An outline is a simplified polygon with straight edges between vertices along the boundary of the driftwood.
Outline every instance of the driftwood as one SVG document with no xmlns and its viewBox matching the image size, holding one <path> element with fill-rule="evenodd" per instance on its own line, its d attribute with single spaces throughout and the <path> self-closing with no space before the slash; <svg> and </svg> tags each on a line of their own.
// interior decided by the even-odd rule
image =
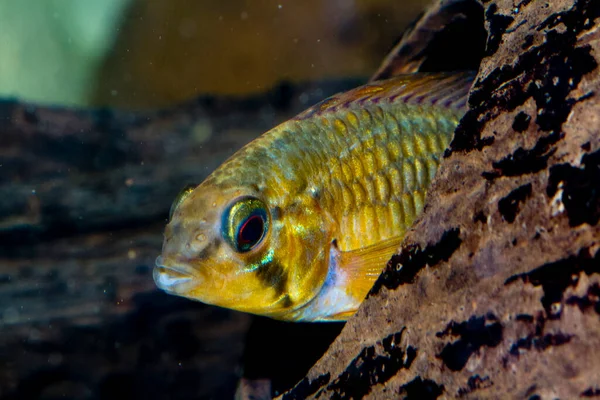
<svg viewBox="0 0 600 400">
<path fill-rule="evenodd" d="M 513 1 L 482 1 L 487 37 L 485 55 L 469 99 L 471 109 L 463 119 L 430 192 L 425 212 L 408 234 L 398 254 L 393 257 L 355 317 L 350 320 L 324 356 L 294 389 L 283 395 L 282 399 L 324 398 L 477 398 L 568 399 L 600 396 L 600 112 L 600 3 L 594 0 Z"/>
<path fill-rule="evenodd" d="M 242 99 L 204 97 L 164 111 L 132 113 L 107 110 L 77 110 L 43 107 L 6 100 L 0 102 L 0 398 L 16 399 L 87 398 L 131 399 L 136 398 L 231 398 L 242 371 L 241 357 L 250 320 L 249 316 L 166 295 L 155 289 L 151 271 L 162 244 L 162 234 L 171 202 L 183 185 L 200 181 L 234 151 L 264 131 L 328 95 L 356 86 L 357 80 L 299 85 L 284 84 L 264 95 Z M 251 348 L 246 370 L 260 378 L 262 365 L 251 356 L 264 357 Z M 300 379 L 320 355 L 315 353 L 295 375 Z M 295 384 L 284 380 L 285 389 Z M 271 365 L 277 366 L 277 360 L 270 358 Z"/>
</svg>

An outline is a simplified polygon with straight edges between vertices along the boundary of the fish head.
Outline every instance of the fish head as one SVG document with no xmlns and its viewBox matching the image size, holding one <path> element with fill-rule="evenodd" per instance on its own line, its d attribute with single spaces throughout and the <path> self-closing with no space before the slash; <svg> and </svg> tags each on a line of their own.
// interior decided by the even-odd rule
<svg viewBox="0 0 600 400">
<path fill-rule="evenodd" d="M 169 293 L 200 301 L 205 303 L 280 319 L 293 319 L 294 312 L 316 296 L 326 280 L 329 261 L 329 251 L 327 233 L 322 227 L 322 219 L 315 212 L 298 203 L 284 209 L 266 193 L 257 189 L 236 187 L 230 188 L 216 187 L 208 181 L 196 187 L 185 189 L 173 204 L 170 219 L 165 231 L 162 253 L 157 259 L 154 271 L 154 279 L 158 287 Z"/>
</svg>

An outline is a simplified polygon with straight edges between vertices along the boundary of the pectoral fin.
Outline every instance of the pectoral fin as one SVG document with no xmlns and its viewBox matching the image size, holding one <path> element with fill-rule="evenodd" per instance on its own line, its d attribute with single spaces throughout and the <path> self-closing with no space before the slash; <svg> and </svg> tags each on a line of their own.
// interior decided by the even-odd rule
<svg viewBox="0 0 600 400">
<path fill-rule="evenodd" d="M 353 297 L 362 301 L 377 279 L 391 257 L 399 247 L 402 241 L 402 237 L 395 237 L 375 244 L 370 246 L 350 251 L 339 252 L 337 259 L 338 267 L 347 277 L 346 292 Z"/>
<path fill-rule="evenodd" d="M 331 243 L 330 252 L 330 268 L 329 275 L 320 293 L 300 311 L 299 319 L 310 321 L 344 321 L 354 314 L 389 260 L 401 243 L 403 237 L 395 237 L 364 248 L 348 251 L 340 251 L 337 247 L 335 240 Z"/>
</svg>

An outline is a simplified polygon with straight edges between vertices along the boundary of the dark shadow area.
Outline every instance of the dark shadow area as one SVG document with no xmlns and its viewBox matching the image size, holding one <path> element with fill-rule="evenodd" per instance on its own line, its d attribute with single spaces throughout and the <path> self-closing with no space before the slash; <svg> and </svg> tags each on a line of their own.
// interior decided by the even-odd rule
<svg viewBox="0 0 600 400">
<path fill-rule="evenodd" d="M 484 55 L 487 35 L 484 25 L 483 7 L 477 1 L 463 1 L 452 7 L 451 12 L 463 17 L 452 20 L 442 31 L 436 33 L 426 48 L 424 56 L 425 60 L 420 69 L 421 72 L 437 72 L 463 70 L 477 70 Z"/>
<path fill-rule="evenodd" d="M 244 371 L 244 377 L 248 379 L 271 379 L 272 389 L 272 394 L 277 395 L 287 391 L 303 378 L 311 367 L 324 353 L 346 323 L 289 323 L 261 317 L 254 317 L 247 335 L 243 359 Z"/>
</svg>

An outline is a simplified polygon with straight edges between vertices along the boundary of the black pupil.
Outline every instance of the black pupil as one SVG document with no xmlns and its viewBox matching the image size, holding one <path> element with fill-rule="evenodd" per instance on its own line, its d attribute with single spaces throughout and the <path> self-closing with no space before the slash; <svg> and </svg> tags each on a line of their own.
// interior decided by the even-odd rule
<svg viewBox="0 0 600 400">
<path fill-rule="evenodd" d="M 258 214 L 250 217 L 246 220 L 242 226 L 239 231 L 238 238 L 238 242 L 240 247 L 247 248 L 254 246 L 261 238 L 263 234 L 264 227 L 264 223 L 262 218 Z"/>
</svg>

